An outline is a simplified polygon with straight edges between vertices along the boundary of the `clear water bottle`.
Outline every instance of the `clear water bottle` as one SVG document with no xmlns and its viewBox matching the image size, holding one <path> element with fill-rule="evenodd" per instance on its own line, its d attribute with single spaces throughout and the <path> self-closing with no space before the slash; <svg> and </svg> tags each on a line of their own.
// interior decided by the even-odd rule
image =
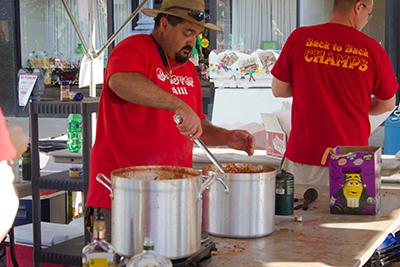
<svg viewBox="0 0 400 267">
<path fill-rule="evenodd" d="M 168 258 L 161 255 L 154 251 L 154 246 L 153 241 L 149 238 L 146 237 L 144 241 L 144 247 L 143 252 L 131 258 L 126 266 L 127 267 L 142 267 L 146 266 L 157 267 L 172 267 L 172 262 Z"/>
<path fill-rule="evenodd" d="M 68 119 L 69 126 L 68 129 L 68 139 L 67 146 L 69 151 L 72 152 L 78 152 L 81 150 L 82 146 L 82 118 L 81 114 L 69 114 Z"/>
</svg>

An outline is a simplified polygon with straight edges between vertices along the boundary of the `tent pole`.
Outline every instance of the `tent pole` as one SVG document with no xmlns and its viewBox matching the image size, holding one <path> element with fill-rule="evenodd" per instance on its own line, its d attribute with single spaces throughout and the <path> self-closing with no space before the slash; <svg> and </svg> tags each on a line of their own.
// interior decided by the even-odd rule
<svg viewBox="0 0 400 267">
<path fill-rule="evenodd" d="M 136 8 L 122 25 L 107 41 L 103 46 L 97 53 L 96 56 L 102 53 L 117 37 L 122 30 L 132 21 L 134 17 L 136 17 L 139 12 L 143 9 L 148 0 L 143 0 L 143 2 Z"/>
<path fill-rule="evenodd" d="M 82 44 L 86 54 L 90 53 L 89 52 L 89 49 L 84 37 L 83 36 L 82 32 L 80 31 L 78 22 L 76 21 L 68 4 L 66 1 L 67 0 L 62 0 L 62 2 L 66 11 L 68 16 L 70 19 L 77 34 Z"/>
<path fill-rule="evenodd" d="M 88 0 L 90 1 L 89 10 L 89 30 L 90 54 L 94 56 L 90 58 L 90 94 L 88 94 L 92 97 L 96 97 L 96 86 L 94 78 L 94 60 L 96 53 L 95 47 L 96 45 L 96 6 L 94 2 L 97 0 Z"/>
</svg>

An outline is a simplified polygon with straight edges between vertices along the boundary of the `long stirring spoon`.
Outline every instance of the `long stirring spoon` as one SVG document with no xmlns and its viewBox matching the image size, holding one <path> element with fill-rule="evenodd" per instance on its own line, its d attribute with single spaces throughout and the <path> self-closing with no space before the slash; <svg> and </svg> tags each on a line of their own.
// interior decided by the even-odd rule
<svg viewBox="0 0 400 267">
<path fill-rule="evenodd" d="M 218 169 L 221 173 L 225 173 L 225 171 L 223 167 L 209 150 L 206 145 L 202 142 L 200 138 L 195 138 L 194 141 L 197 146 L 202 149 L 202 150 L 211 161 Z M 175 123 L 178 125 L 182 123 L 183 121 L 182 117 L 180 115 L 176 114 L 173 116 Z"/>
</svg>

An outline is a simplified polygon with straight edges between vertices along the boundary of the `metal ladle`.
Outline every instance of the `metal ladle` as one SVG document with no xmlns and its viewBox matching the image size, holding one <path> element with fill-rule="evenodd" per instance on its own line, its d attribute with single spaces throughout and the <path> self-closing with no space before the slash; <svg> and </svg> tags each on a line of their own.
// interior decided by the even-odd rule
<svg viewBox="0 0 400 267">
<path fill-rule="evenodd" d="M 197 138 L 193 140 L 197 146 L 202 149 L 202 150 L 211 161 L 218 169 L 221 173 L 225 173 L 225 171 L 223 167 L 209 150 L 205 144 L 198 138 Z M 176 114 L 173 116 L 175 123 L 178 125 L 182 123 L 183 121 L 182 117 L 180 115 Z"/>
</svg>

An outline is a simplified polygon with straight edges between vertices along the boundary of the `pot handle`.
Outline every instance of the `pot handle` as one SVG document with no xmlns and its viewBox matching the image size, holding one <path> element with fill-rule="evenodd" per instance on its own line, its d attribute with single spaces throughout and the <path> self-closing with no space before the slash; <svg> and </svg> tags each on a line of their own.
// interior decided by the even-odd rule
<svg viewBox="0 0 400 267">
<path fill-rule="evenodd" d="M 229 188 L 226 184 L 223 179 L 216 174 L 212 174 L 211 176 L 203 176 L 204 182 L 202 183 L 200 191 L 198 193 L 198 198 L 201 199 L 202 197 L 202 193 L 211 185 L 215 182 L 215 180 L 219 181 L 223 186 L 224 187 L 224 191 L 225 193 L 229 193 Z"/>
<path fill-rule="evenodd" d="M 229 193 L 229 188 L 222 177 L 219 177 L 217 174 L 216 180 L 220 182 L 223 186 L 224 187 L 224 191 L 225 193 Z"/>
<path fill-rule="evenodd" d="M 111 181 L 109 178 L 102 173 L 98 173 L 100 174 L 97 174 L 96 179 L 99 183 L 103 185 L 106 189 L 110 191 L 110 198 L 113 199 L 113 191 L 111 187 L 112 182 Z"/>
<path fill-rule="evenodd" d="M 202 197 L 202 193 L 212 184 L 213 184 L 216 178 L 215 174 L 210 176 L 202 176 L 203 178 L 203 182 L 201 186 L 200 191 L 198 193 L 198 199 L 201 199 Z"/>
</svg>

